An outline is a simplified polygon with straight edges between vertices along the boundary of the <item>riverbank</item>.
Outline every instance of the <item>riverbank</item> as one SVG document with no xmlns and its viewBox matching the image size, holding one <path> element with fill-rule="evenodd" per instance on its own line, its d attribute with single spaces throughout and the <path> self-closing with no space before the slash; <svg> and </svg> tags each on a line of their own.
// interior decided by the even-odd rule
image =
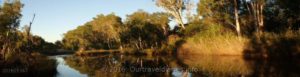
<svg viewBox="0 0 300 77">
<path fill-rule="evenodd" d="M 191 37 L 185 40 L 185 41 L 181 46 L 177 48 L 177 54 L 180 55 L 211 55 L 224 56 L 222 55 L 229 56 L 243 56 L 246 58 L 260 58 L 281 59 L 292 59 L 290 58 L 296 59 L 300 59 L 300 32 L 296 32 L 276 33 L 271 33 L 265 32 L 263 34 L 245 38 L 245 37 L 238 38 L 237 36 L 228 36 L 224 35 L 209 37 L 196 37 L 198 36 Z"/>
</svg>

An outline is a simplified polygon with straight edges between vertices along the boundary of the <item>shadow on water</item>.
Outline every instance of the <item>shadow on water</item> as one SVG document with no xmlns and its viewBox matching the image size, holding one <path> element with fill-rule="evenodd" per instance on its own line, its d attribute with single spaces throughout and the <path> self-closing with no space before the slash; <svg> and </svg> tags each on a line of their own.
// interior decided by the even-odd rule
<svg viewBox="0 0 300 77">
<path fill-rule="evenodd" d="M 300 75 L 300 63 L 299 59 L 298 61 L 294 59 L 245 59 L 241 58 L 244 56 L 194 56 L 188 55 L 190 56 L 178 56 L 182 59 L 178 59 L 185 64 L 186 64 L 186 68 L 191 69 L 197 69 L 197 71 L 190 71 L 192 77 L 243 77 L 299 77 Z"/>
<path fill-rule="evenodd" d="M 256 77 L 299 77 L 300 75 L 300 64 L 299 66 L 300 62 L 299 61 L 295 61 L 287 59 L 286 60 L 280 59 L 282 60 L 271 60 L 263 59 L 257 60 L 258 59 L 254 60 L 251 60 L 247 61 L 254 72 L 249 76 Z"/>
<path fill-rule="evenodd" d="M 52 59 L 50 59 L 46 56 L 40 55 L 41 54 L 36 54 L 18 53 L 20 54 L 16 55 L 12 58 L 6 61 L 0 62 L 0 76 L 3 77 L 54 77 L 57 73 L 56 66 L 57 68 L 56 60 Z"/>
</svg>

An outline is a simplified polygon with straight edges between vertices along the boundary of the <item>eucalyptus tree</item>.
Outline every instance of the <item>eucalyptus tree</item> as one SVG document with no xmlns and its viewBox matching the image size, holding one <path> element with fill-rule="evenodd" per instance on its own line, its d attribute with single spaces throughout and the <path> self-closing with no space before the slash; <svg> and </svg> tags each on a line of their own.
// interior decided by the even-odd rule
<svg viewBox="0 0 300 77">
<path fill-rule="evenodd" d="M 248 10 L 249 8 L 245 6 L 247 4 L 248 0 L 247 1 L 245 0 L 200 0 L 200 3 L 199 1 L 197 11 L 199 18 L 200 16 L 201 21 L 205 21 L 203 23 L 207 25 L 216 24 L 217 24 L 221 25 L 230 29 L 232 29 L 236 32 L 238 36 L 240 36 L 244 33 L 247 33 L 247 26 L 249 25 L 248 21 L 249 22 L 253 21 L 250 19 L 253 19 L 248 17 L 251 16 L 247 14 L 252 12 L 248 12 Z"/>
<path fill-rule="evenodd" d="M 207 25 L 220 24 L 225 25 L 229 25 L 229 26 L 234 28 L 237 26 L 235 25 L 234 24 L 234 20 L 233 22 L 234 16 L 234 12 L 233 7 L 230 0 L 200 0 L 197 7 L 197 13 L 200 20 L 203 21 L 203 24 Z"/>
<path fill-rule="evenodd" d="M 191 7 L 190 8 L 191 4 L 190 6 L 190 0 L 156 0 L 156 5 L 159 7 L 161 7 L 165 9 L 168 13 L 172 15 L 173 18 L 175 18 L 175 21 L 179 24 L 182 29 L 186 29 L 185 28 L 183 20 L 183 11 L 187 9 L 186 8 L 190 9 Z"/>
<path fill-rule="evenodd" d="M 17 38 L 17 34 L 16 34 L 18 26 L 19 26 L 21 16 L 21 9 L 23 6 L 23 4 L 18 0 L 8 1 L 10 0 L 5 0 L 2 6 L 0 6 L 0 46 L 1 54 L 4 58 L 5 59 L 6 54 L 10 54 L 14 52 L 15 50 L 14 46 L 15 46 Z"/>
<path fill-rule="evenodd" d="M 162 45 L 163 41 L 165 41 L 168 34 L 169 28 L 169 24 L 168 26 L 169 21 L 169 17 L 168 14 L 164 13 L 155 13 L 151 14 L 141 10 L 137 11 L 132 14 L 128 15 L 126 20 L 125 23 L 126 28 L 127 26 L 127 31 L 123 32 L 126 33 L 123 35 L 125 39 L 124 42 L 125 42 L 131 45 L 131 47 L 134 47 L 141 50 L 146 48 L 153 47 L 157 47 L 161 45 Z"/>
<path fill-rule="evenodd" d="M 236 22 L 235 26 L 238 36 L 241 36 L 240 27 L 239 16 L 239 12 L 238 8 L 239 8 L 238 4 L 238 0 L 234 0 L 234 10 L 235 20 L 235 24 Z"/>
<path fill-rule="evenodd" d="M 91 38 L 93 37 L 92 26 L 90 25 L 82 25 L 84 26 L 80 26 L 73 30 L 69 31 L 65 34 L 64 35 L 63 41 L 64 47 L 70 49 L 74 50 L 79 49 L 81 51 L 86 50 L 84 49 L 88 49 L 88 47 L 90 47 L 92 43 L 90 42 L 92 41 Z"/>
<path fill-rule="evenodd" d="M 63 42 L 64 46 L 65 47 L 71 49 L 78 49 L 81 51 L 83 51 L 87 49 L 100 49 L 98 48 L 107 49 L 117 48 L 119 47 L 121 43 L 120 34 L 121 27 L 123 23 L 122 24 L 121 18 L 113 14 L 110 14 L 106 15 L 100 14 L 91 21 L 90 21 L 83 25 L 78 27 L 75 29 L 67 32 L 64 36 Z"/>
<path fill-rule="evenodd" d="M 246 5 L 247 5 L 248 9 L 248 12 L 249 10 L 251 16 L 253 17 L 255 25 L 257 26 L 257 32 L 260 34 L 262 34 L 264 26 L 264 12 L 266 1 L 267 0 L 248 0 Z"/>
<path fill-rule="evenodd" d="M 99 40 L 102 40 L 104 44 L 105 42 L 110 50 L 113 46 L 114 43 L 115 48 L 119 46 L 118 43 L 119 45 L 121 41 L 120 38 L 120 30 L 121 30 L 120 28 L 123 24 L 120 17 L 116 16 L 116 15 L 112 13 L 107 15 L 100 14 L 102 15 L 99 15 L 92 20 L 94 21 L 91 21 L 91 24 L 93 28 L 92 30 L 96 32 L 97 37 L 99 37 L 98 41 Z"/>
</svg>

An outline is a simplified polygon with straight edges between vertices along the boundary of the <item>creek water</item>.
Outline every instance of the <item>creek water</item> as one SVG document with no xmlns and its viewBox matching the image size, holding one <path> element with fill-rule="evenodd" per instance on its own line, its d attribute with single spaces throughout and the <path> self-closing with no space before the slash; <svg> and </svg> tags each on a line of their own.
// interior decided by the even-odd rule
<svg viewBox="0 0 300 77">
<path fill-rule="evenodd" d="M 58 64 L 57 69 L 58 72 L 56 76 L 59 77 L 204 77 L 251 77 L 263 76 L 279 77 L 289 77 L 300 76 L 299 67 L 299 62 L 281 61 L 256 60 L 246 60 L 241 56 L 201 56 L 185 55 L 175 56 L 177 57 L 171 56 L 139 56 L 116 54 L 110 54 L 106 55 L 86 56 L 63 55 L 51 57 L 56 60 Z"/>
</svg>

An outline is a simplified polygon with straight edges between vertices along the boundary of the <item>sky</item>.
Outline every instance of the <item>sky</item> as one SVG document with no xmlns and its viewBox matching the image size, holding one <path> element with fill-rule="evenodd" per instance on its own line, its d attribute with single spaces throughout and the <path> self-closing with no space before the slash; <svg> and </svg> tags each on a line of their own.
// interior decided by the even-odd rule
<svg viewBox="0 0 300 77">
<path fill-rule="evenodd" d="M 21 19 L 20 25 L 21 27 L 28 24 L 32 20 L 33 16 L 33 14 L 37 14 L 36 15 L 35 19 L 32 25 L 32 34 L 40 36 L 49 42 L 54 42 L 63 38 L 63 34 L 70 30 L 74 29 L 78 26 L 82 25 L 87 22 L 92 20 L 93 17 L 96 17 L 96 15 L 114 13 L 122 18 L 123 20 L 126 19 L 126 15 L 131 14 L 136 11 L 140 9 L 150 13 L 163 11 L 164 10 L 158 7 L 157 7 L 153 1 L 154 0 L 21 0 L 21 1 L 24 5 L 22 12 L 23 17 Z M 4 0 L 0 0 L 1 5 L 3 1 Z"/>
</svg>

